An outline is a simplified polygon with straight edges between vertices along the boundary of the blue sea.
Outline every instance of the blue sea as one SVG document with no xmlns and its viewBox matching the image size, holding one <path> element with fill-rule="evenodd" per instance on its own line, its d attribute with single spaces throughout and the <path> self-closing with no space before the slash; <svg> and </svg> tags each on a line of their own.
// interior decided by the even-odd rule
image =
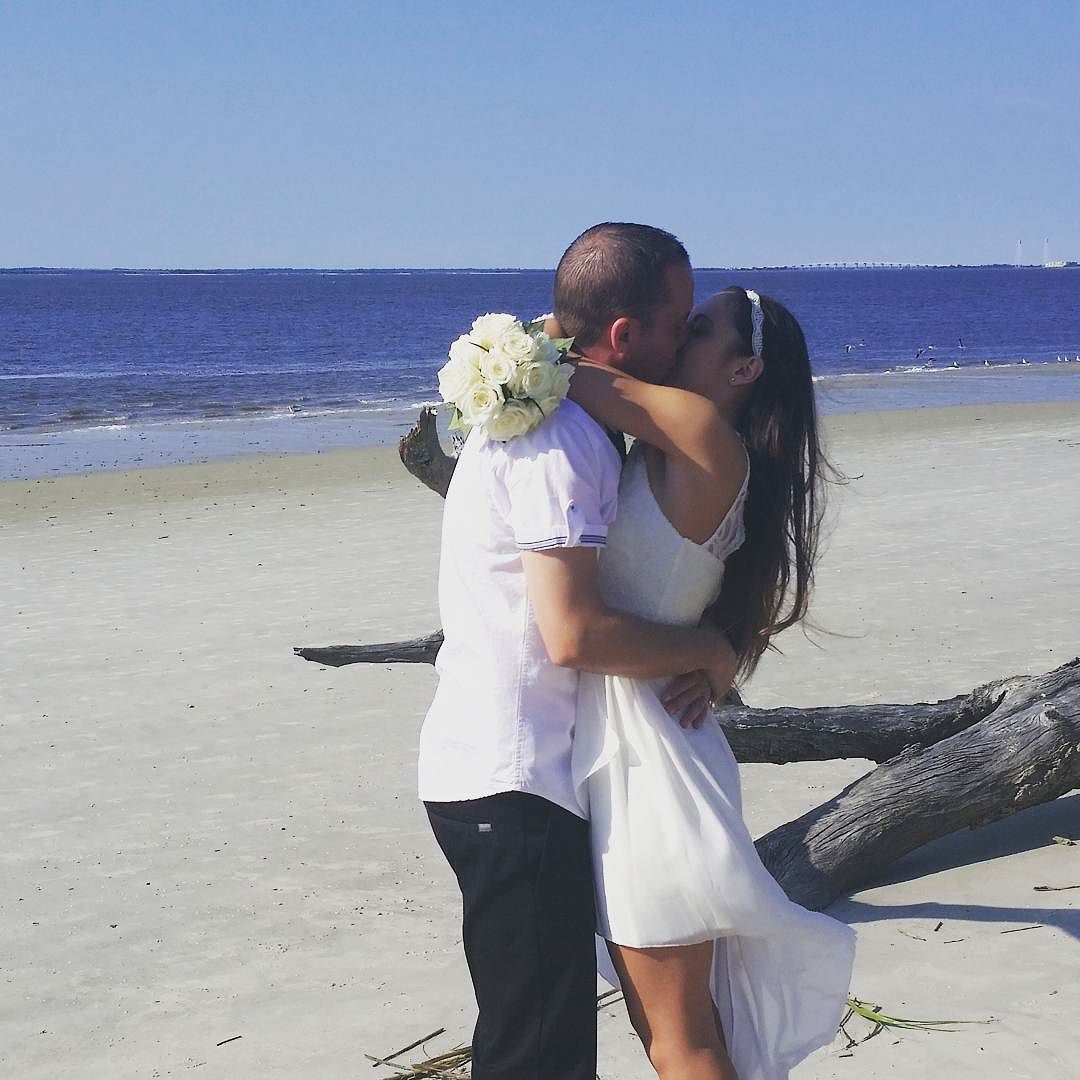
<svg viewBox="0 0 1080 1080">
<path fill-rule="evenodd" d="M 289 449 L 294 422 L 332 417 L 338 432 L 353 431 L 359 441 L 390 441 L 421 404 L 436 400 L 435 377 L 450 341 L 485 311 L 507 311 L 529 317 L 551 309 L 551 270 L 461 271 L 421 270 L 376 271 L 248 270 L 242 271 L 0 270 L 0 437 L 8 444 L 47 434 L 165 428 L 275 421 L 258 449 Z M 733 283 L 774 295 L 796 314 L 806 332 L 823 410 L 896 408 L 989 401 L 1033 401 L 1080 397 L 1080 368 L 1080 269 L 984 268 L 699 270 L 695 276 L 700 297 Z"/>
</svg>

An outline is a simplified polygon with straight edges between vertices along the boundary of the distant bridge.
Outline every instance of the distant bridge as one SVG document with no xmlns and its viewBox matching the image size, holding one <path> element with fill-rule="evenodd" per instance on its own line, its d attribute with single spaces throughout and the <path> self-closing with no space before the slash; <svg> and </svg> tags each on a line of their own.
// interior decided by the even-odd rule
<svg viewBox="0 0 1080 1080">
<path fill-rule="evenodd" d="M 940 268 L 935 264 L 917 264 L 897 262 L 824 262 L 808 264 L 794 264 L 787 269 L 834 270 L 889 269 L 919 269 Z"/>
</svg>

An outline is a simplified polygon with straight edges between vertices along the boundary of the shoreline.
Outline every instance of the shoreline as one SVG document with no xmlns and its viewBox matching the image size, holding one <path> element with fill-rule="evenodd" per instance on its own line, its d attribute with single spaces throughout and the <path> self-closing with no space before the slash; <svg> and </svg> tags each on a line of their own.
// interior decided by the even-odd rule
<svg viewBox="0 0 1080 1080">
<path fill-rule="evenodd" d="M 320 454 L 331 450 L 396 446 L 398 439 L 413 425 L 416 409 L 304 414 L 274 414 L 269 416 L 111 424 L 56 430 L 0 430 L 0 481 L 199 463 L 268 454 Z M 1001 364 L 988 367 L 943 368 L 873 374 L 848 373 L 815 377 L 818 410 L 822 416 L 863 415 L 957 408 L 1015 408 L 1080 402 L 1080 364 Z M 446 420 L 440 425 L 445 438 Z"/>
<path fill-rule="evenodd" d="M 300 418 L 290 417 L 95 427 L 52 432 L 0 433 L 0 482 L 78 474 L 83 475 L 242 460 L 254 457 L 282 455 L 296 456 L 319 455 L 344 450 L 391 449 L 412 425 L 415 414 L 382 414 L 372 415 Z"/>
<path fill-rule="evenodd" d="M 215 498 L 289 496 L 308 490 L 310 496 L 343 497 L 351 493 L 424 489 L 403 467 L 395 444 L 362 444 L 287 451 L 258 450 L 199 460 L 161 461 L 107 469 L 69 469 L 46 475 L 0 476 L 0 530 L 60 516 L 70 519 L 86 513 L 120 513 L 146 506 L 148 497 L 158 504 L 211 501 Z M 842 466 L 854 448 L 869 444 L 909 445 L 924 454 L 939 455 L 942 466 L 950 465 L 950 452 L 962 447 L 971 454 L 971 438 L 987 438 L 999 441 L 1056 428 L 1066 430 L 1080 422 L 1080 401 L 945 406 L 826 414 L 821 419 L 823 449 L 830 460 Z M 1067 437 L 1058 440 L 1069 449 L 1075 444 Z"/>
</svg>

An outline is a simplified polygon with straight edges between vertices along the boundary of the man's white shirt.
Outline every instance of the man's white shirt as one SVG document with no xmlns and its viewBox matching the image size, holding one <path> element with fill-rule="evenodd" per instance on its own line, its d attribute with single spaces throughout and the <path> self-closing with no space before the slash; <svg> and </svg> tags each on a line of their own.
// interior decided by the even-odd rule
<svg viewBox="0 0 1080 1080">
<path fill-rule="evenodd" d="M 546 652 L 527 594 L 521 553 L 558 548 L 603 547 L 616 510 L 621 464 L 618 452 L 600 425 L 569 399 L 548 420 L 529 433 L 504 443 L 491 440 L 478 428 L 469 433 L 447 492 L 443 523 L 439 577 L 439 604 L 445 640 L 436 661 L 439 685 L 420 734 L 419 794 L 424 801 L 460 801 L 514 790 L 538 795 L 585 818 L 575 795 L 570 762 L 579 672 L 554 665 Z"/>
</svg>

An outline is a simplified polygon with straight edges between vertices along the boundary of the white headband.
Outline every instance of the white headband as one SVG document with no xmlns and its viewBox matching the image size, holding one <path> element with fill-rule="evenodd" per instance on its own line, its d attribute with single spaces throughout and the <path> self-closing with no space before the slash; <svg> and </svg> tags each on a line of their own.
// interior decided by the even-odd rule
<svg viewBox="0 0 1080 1080">
<path fill-rule="evenodd" d="M 763 346 L 763 331 L 764 315 L 759 294 L 752 290 L 744 290 L 752 306 L 752 355 L 761 357 Z"/>
</svg>

